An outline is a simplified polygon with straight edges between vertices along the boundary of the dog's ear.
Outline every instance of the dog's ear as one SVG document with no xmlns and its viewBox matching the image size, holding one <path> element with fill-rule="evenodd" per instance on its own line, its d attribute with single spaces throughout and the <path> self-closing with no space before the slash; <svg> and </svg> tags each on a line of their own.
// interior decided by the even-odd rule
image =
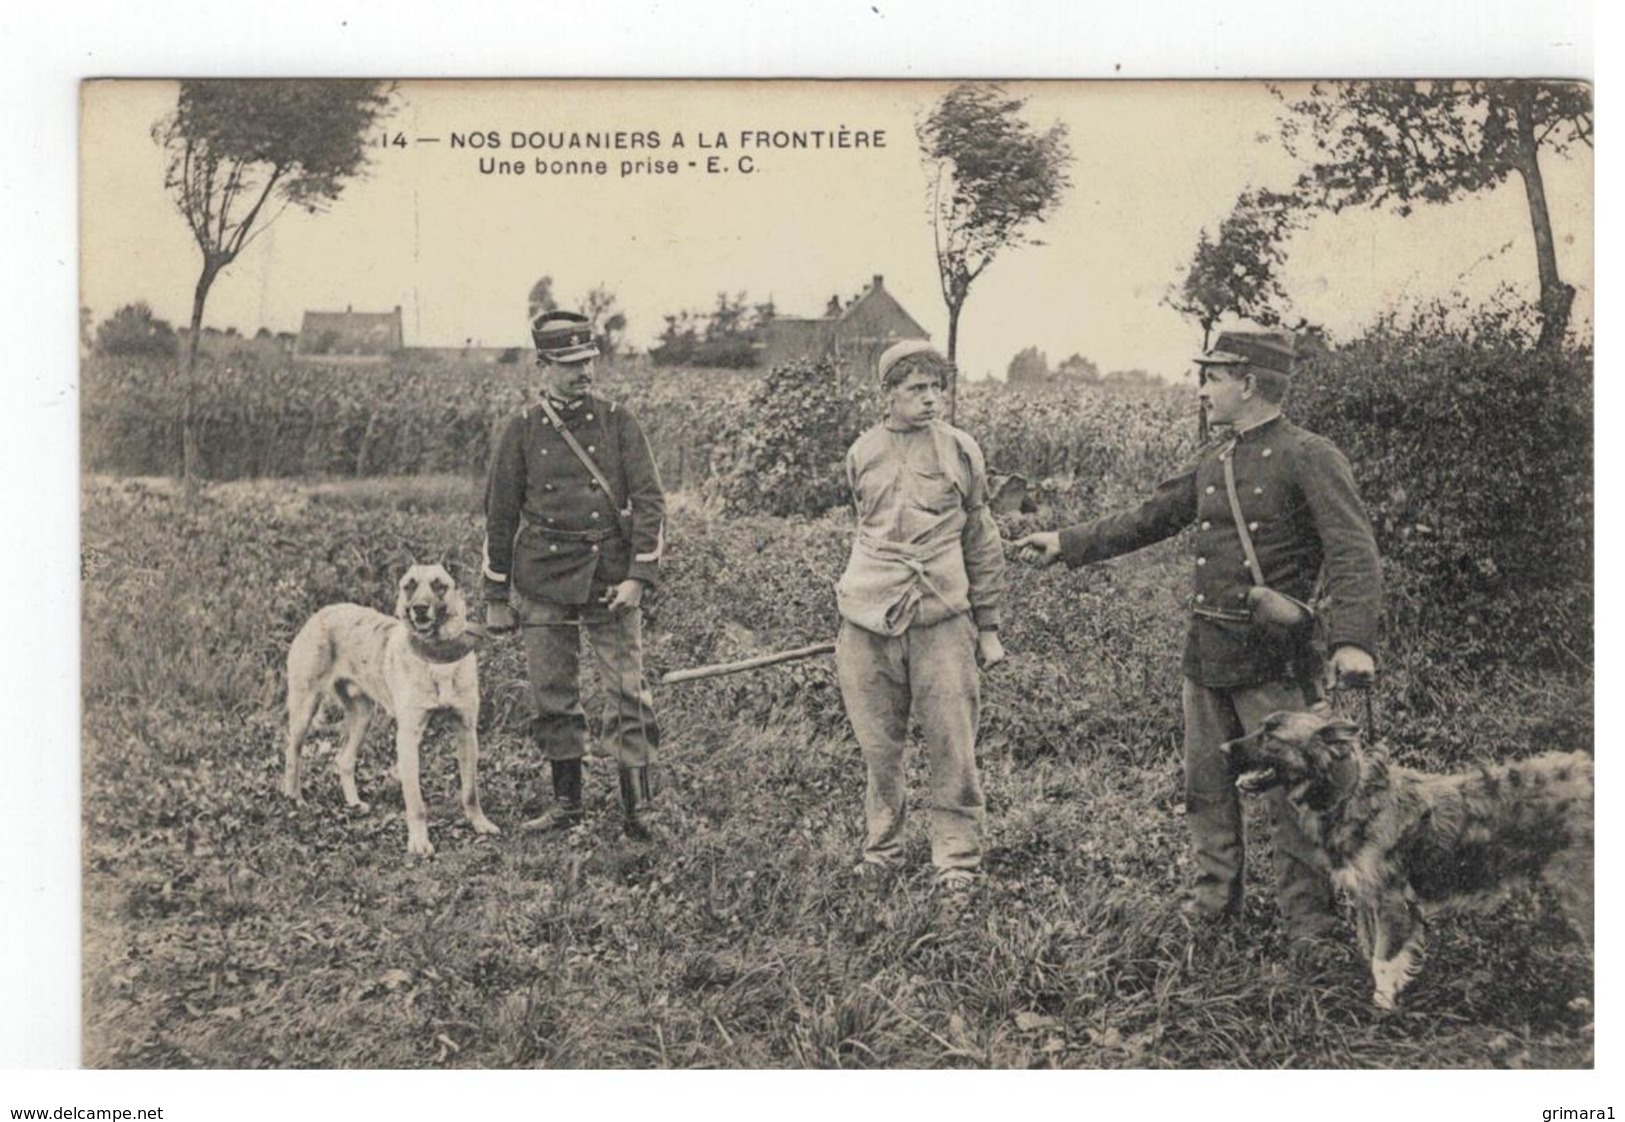
<svg viewBox="0 0 1625 1122">
<path fill-rule="evenodd" d="M 1325 722 L 1316 735 L 1317 741 L 1326 748 L 1334 758 L 1343 758 L 1349 755 L 1359 740 L 1359 726 L 1343 718 L 1333 717 Z"/>
<path fill-rule="evenodd" d="M 397 597 L 395 603 L 394 613 L 397 618 L 405 620 L 407 616 L 408 600 L 407 584 L 412 575 L 409 567 L 397 581 Z"/>
</svg>

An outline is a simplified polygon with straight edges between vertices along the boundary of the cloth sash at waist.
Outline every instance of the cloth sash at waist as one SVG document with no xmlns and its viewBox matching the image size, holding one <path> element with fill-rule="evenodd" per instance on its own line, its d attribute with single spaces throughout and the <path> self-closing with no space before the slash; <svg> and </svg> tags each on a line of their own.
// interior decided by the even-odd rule
<svg viewBox="0 0 1625 1122">
<path fill-rule="evenodd" d="M 918 544 L 891 542 L 860 534 L 855 537 L 848 566 L 835 587 L 838 608 L 843 618 L 868 631 L 889 636 L 900 635 L 912 625 L 930 625 L 969 611 L 969 583 L 958 534 L 948 535 L 937 541 Z"/>
</svg>

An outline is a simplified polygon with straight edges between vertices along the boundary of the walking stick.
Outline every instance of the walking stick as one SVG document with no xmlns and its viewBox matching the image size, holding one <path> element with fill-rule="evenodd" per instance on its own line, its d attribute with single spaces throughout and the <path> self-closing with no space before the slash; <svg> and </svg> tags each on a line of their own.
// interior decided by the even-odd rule
<svg viewBox="0 0 1625 1122">
<path fill-rule="evenodd" d="M 659 679 L 662 684 L 671 684 L 726 675 L 782 663 L 800 660 L 834 652 L 836 645 L 832 642 L 824 642 L 789 650 L 763 655 L 736 661 L 668 672 Z"/>
</svg>

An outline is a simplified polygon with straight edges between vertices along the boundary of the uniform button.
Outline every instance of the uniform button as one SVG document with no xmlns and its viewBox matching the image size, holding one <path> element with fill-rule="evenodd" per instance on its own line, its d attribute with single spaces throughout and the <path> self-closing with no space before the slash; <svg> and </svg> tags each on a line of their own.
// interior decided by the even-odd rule
<svg viewBox="0 0 1625 1122">
<path fill-rule="evenodd" d="M 1253 490 L 1254 495 L 1261 495 L 1263 492 L 1263 488 L 1260 486 L 1256 486 Z"/>
<path fill-rule="evenodd" d="M 597 544 L 591 545 L 591 552 L 595 554 L 600 553 L 600 548 Z"/>
<path fill-rule="evenodd" d="M 585 420 L 592 421 L 594 417 L 593 413 L 587 412 L 584 416 Z"/>
<path fill-rule="evenodd" d="M 550 483 L 544 483 L 544 491 L 550 492 L 555 490 L 554 484 Z"/>
<path fill-rule="evenodd" d="M 1206 493 L 1210 494 L 1214 493 L 1216 489 L 1214 485 L 1209 485 L 1206 489 Z"/>
<path fill-rule="evenodd" d="M 1208 530 L 1211 526 L 1211 521 L 1204 520 L 1201 524 L 1200 528 L 1203 530 Z"/>
<path fill-rule="evenodd" d="M 1270 448 L 1267 447 L 1261 450 L 1261 457 L 1266 458 L 1271 456 L 1272 452 Z"/>
<path fill-rule="evenodd" d="M 548 454 L 548 449 L 544 448 L 540 449 L 540 454 L 544 456 Z"/>
<path fill-rule="evenodd" d="M 556 524 L 556 519 L 553 517 L 547 517 L 546 522 L 550 525 Z"/>
<path fill-rule="evenodd" d="M 1196 564 L 1199 566 L 1203 566 L 1207 563 L 1207 559 L 1204 557 L 1198 557 L 1196 560 Z"/>
<path fill-rule="evenodd" d="M 1195 596 L 1195 600 L 1197 603 L 1201 603 L 1205 602 L 1205 595 L 1199 593 Z"/>
<path fill-rule="evenodd" d="M 600 516 L 598 511 L 594 511 L 590 513 L 590 518 L 593 520 L 598 520 Z"/>
<path fill-rule="evenodd" d="M 1249 530 L 1253 531 L 1257 531 L 1259 528 L 1259 524 L 1257 521 L 1253 521 L 1248 524 Z"/>
<path fill-rule="evenodd" d="M 1241 600 L 1246 600 L 1248 594 L 1246 590 L 1242 590 L 1237 593 L 1237 598 Z"/>
<path fill-rule="evenodd" d="M 592 453 L 596 451 L 595 445 L 587 445 L 587 452 Z"/>
<path fill-rule="evenodd" d="M 598 489 L 598 484 L 595 478 L 589 481 L 589 487 L 592 489 Z"/>
<path fill-rule="evenodd" d="M 549 551 L 554 553 L 558 552 L 558 548 L 559 548 L 557 544 L 550 544 Z"/>
</svg>

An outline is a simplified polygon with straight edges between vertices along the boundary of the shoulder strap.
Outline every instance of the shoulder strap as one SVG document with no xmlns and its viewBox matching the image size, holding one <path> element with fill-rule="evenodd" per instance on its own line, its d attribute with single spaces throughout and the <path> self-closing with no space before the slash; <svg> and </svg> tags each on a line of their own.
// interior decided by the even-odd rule
<svg viewBox="0 0 1625 1122">
<path fill-rule="evenodd" d="M 1243 548 L 1251 575 L 1255 584 L 1262 587 L 1266 584 L 1245 519 L 1242 513 L 1234 475 L 1233 460 L 1235 442 L 1231 441 L 1220 453 L 1229 504 L 1240 542 Z"/>
<path fill-rule="evenodd" d="M 624 509 L 613 488 L 598 465 L 574 437 L 545 396 L 539 400 L 538 404 L 553 428 L 564 440 L 572 452 L 619 509 Z"/>
</svg>

